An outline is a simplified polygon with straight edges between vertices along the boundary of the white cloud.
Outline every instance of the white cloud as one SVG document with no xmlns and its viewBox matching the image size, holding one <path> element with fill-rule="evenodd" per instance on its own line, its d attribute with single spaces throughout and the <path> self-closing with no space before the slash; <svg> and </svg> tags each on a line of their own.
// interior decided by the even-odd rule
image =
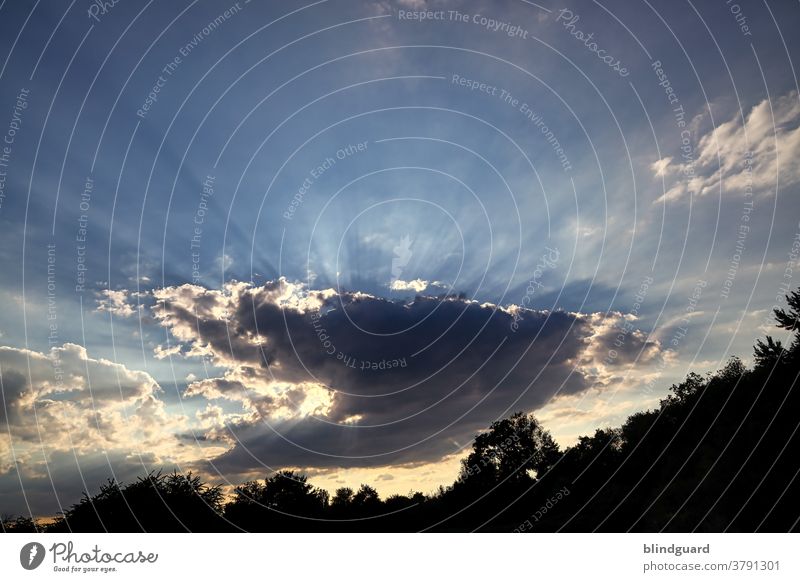
<svg viewBox="0 0 800 582">
<path fill-rule="evenodd" d="M 666 175 L 666 171 L 668 167 L 671 163 L 673 158 L 671 157 L 665 157 L 651 164 L 651 167 L 654 172 L 656 176 L 661 176 Z"/>
<path fill-rule="evenodd" d="M 413 291 L 418 293 L 424 291 L 429 285 L 428 281 L 420 279 L 416 279 L 409 281 L 405 281 L 400 279 L 396 279 L 391 282 L 390 289 L 394 291 Z"/>
<path fill-rule="evenodd" d="M 83 347 L 69 343 L 51 350 L 50 354 L 10 347 L 0 347 L 0 369 L 2 373 L 4 406 L 0 412 L 0 431 L 11 439 L 5 445 L 0 442 L 0 465 L 7 468 L 10 463 L 10 448 L 12 444 L 18 460 L 24 463 L 40 464 L 56 452 L 70 452 L 79 458 L 116 451 L 126 455 L 137 452 L 153 454 L 164 463 L 184 458 L 173 432 L 185 428 L 185 417 L 169 414 L 159 396 L 160 388 L 150 375 L 107 360 L 91 358 Z"/>
<path fill-rule="evenodd" d="M 130 317 L 136 314 L 137 310 L 128 301 L 132 294 L 125 290 L 114 290 L 106 289 L 99 293 L 100 297 L 97 301 L 97 312 L 106 312 L 124 318 Z"/>
<path fill-rule="evenodd" d="M 656 202 L 679 199 L 691 194 L 704 195 L 721 190 L 726 193 L 751 194 L 762 194 L 800 182 L 800 102 L 796 91 L 771 101 L 766 98 L 745 114 L 745 123 L 740 115 L 705 133 L 683 153 L 677 162 L 668 157 L 652 163 L 651 168 L 656 176 L 665 176 L 671 178 L 666 191 Z"/>
</svg>

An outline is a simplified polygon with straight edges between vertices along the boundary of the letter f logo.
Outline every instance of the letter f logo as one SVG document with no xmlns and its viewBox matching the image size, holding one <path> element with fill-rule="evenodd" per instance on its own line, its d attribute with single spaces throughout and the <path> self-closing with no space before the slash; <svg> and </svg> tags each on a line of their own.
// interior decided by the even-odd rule
<svg viewBox="0 0 800 582">
<path fill-rule="evenodd" d="M 37 542 L 30 542 L 23 546 L 20 552 L 20 562 L 23 568 L 27 570 L 33 570 L 40 566 L 45 557 L 45 549 L 43 545 Z"/>
</svg>

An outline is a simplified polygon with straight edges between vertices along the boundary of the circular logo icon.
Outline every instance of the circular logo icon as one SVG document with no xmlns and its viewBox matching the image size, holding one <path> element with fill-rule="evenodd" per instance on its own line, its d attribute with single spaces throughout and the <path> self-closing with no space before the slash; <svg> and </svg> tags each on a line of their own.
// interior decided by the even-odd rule
<svg viewBox="0 0 800 582">
<path fill-rule="evenodd" d="M 40 566 L 45 557 L 45 549 L 43 545 L 37 542 L 30 542 L 23 546 L 20 552 L 20 562 L 23 568 L 27 570 L 33 570 Z"/>
</svg>

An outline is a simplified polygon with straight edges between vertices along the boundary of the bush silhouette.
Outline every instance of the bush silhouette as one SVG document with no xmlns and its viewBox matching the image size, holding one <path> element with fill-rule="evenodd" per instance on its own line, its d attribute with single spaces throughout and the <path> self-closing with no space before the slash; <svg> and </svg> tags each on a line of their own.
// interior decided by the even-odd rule
<svg viewBox="0 0 800 582">
<path fill-rule="evenodd" d="M 263 485 L 258 482 L 248 482 L 236 488 L 233 500 L 224 507 L 224 517 L 237 527 L 249 531 L 269 531 L 293 529 L 301 529 L 303 519 L 315 519 L 323 517 L 323 513 L 329 506 L 328 493 L 309 484 L 306 476 L 290 471 L 280 471 L 265 480 Z"/>
<path fill-rule="evenodd" d="M 175 472 L 167 474 L 153 472 L 125 486 L 111 480 L 101 486 L 98 494 L 91 496 L 85 493 L 83 499 L 68 510 L 47 527 L 47 531 L 62 532 L 101 531 L 120 532 L 213 531 L 218 530 L 222 525 L 219 518 L 222 507 L 222 494 L 220 488 L 208 486 L 201 481 L 200 477 L 189 473 L 185 475 Z"/>
</svg>

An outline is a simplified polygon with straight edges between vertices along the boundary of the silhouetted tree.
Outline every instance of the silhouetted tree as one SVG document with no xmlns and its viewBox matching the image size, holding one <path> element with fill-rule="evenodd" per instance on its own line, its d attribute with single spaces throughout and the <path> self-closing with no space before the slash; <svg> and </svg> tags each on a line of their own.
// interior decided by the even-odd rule
<svg viewBox="0 0 800 582">
<path fill-rule="evenodd" d="M 788 311 L 781 308 L 775 309 L 774 312 L 777 324 L 777 327 L 789 330 L 795 332 L 800 330 L 800 290 L 795 290 L 786 295 Z"/>
<path fill-rule="evenodd" d="M 462 481 L 484 484 L 493 484 L 501 481 L 524 482 L 543 474 L 557 461 L 560 455 L 559 449 L 549 432 L 543 429 L 534 416 L 518 412 L 507 418 L 493 423 L 487 431 L 476 436 L 472 451 L 462 463 L 460 477 Z"/>
<path fill-rule="evenodd" d="M 366 484 L 362 484 L 352 497 L 351 506 L 355 514 L 360 517 L 377 514 L 381 509 L 381 501 L 377 491 L 372 487 Z"/>
<path fill-rule="evenodd" d="M 345 517 L 350 511 L 354 495 L 354 491 L 348 487 L 342 487 L 337 489 L 330 503 L 332 513 L 337 517 Z"/>
<path fill-rule="evenodd" d="M 289 470 L 278 472 L 266 479 L 263 485 L 257 482 L 248 482 L 234 489 L 234 499 L 225 506 L 224 516 L 240 528 L 251 531 L 270 531 L 284 529 L 306 529 L 303 518 L 314 518 L 321 517 L 328 506 L 328 493 L 309 484 L 306 476 Z"/>
<path fill-rule="evenodd" d="M 318 492 L 308 481 L 306 476 L 290 471 L 279 471 L 267 480 L 263 497 L 263 501 L 267 506 L 284 512 L 304 514 L 315 513 L 323 507 L 324 503 Z"/>
<path fill-rule="evenodd" d="M 755 367 L 771 367 L 775 365 L 784 354 L 784 349 L 780 341 L 774 341 L 772 337 L 767 334 L 765 343 L 758 339 L 754 350 Z"/>
<path fill-rule="evenodd" d="M 220 518 L 223 497 L 220 487 L 211 487 L 202 482 L 199 476 L 190 473 L 183 475 L 176 472 L 165 474 L 153 472 L 125 486 L 111 480 L 100 487 L 99 493 L 93 496 L 85 493 L 80 502 L 72 506 L 49 527 L 49 531 L 96 531 L 125 532 L 146 531 L 150 532 L 169 531 L 215 531 L 223 528 Z"/>
</svg>

